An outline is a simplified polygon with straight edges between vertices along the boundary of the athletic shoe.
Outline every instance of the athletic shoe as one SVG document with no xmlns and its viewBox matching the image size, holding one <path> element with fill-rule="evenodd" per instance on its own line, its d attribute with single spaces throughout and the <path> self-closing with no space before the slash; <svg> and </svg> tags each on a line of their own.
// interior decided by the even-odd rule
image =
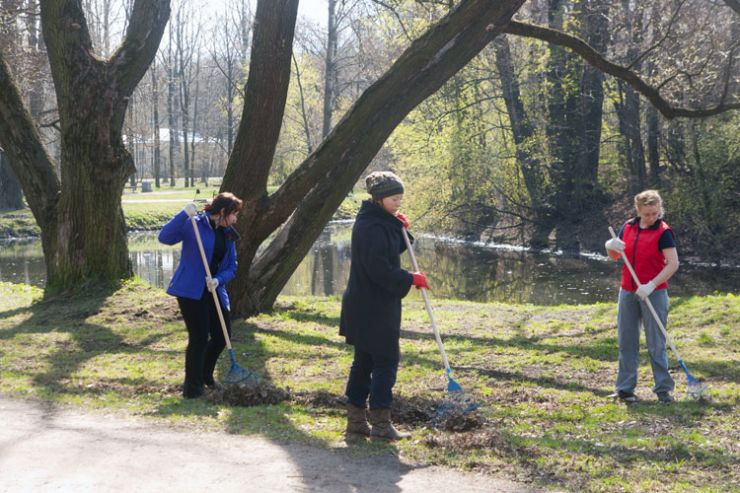
<svg viewBox="0 0 740 493">
<path fill-rule="evenodd" d="M 633 392 L 629 392 L 620 390 L 609 395 L 610 398 L 618 399 L 626 403 L 633 403 L 638 401 L 637 396 Z"/>
<path fill-rule="evenodd" d="M 669 392 L 659 392 L 661 393 L 657 393 L 658 400 L 660 403 L 667 404 L 671 403 L 675 400 L 674 399 Z"/>
</svg>

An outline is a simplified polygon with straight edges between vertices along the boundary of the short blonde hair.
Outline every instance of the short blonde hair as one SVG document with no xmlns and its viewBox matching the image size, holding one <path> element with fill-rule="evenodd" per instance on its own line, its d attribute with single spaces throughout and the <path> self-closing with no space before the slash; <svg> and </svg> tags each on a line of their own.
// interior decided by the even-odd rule
<svg viewBox="0 0 740 493">
<path fill-rule="evenodd" d="M 655 206 L 659 207 L 660 217 L 664 216 L 663 202 L 658 190 L 646 190 L 637 194 L 634 198 L 634 202 L 636 209 L 646 206 Z"/>
</svg>

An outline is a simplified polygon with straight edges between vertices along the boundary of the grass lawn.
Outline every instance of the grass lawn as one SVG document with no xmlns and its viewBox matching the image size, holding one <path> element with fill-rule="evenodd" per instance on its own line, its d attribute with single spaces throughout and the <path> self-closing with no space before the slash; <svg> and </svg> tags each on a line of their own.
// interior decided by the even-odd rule
<svg viewBox="0 0 740 493">
<path fill-rule="evenodd" d="M 200 185 L 196 187 L 201 193 L 195 194 L 195 188 L 185 188 L 181 186 L 171 187 L 164 185 L 158 190 L 148 193 L 126 189 L 122 197 L 122 206 L 129 231 L 156 230 L 160 228 L 188 202 L 195 200 L 199 204 L 212 197 L 218 193 L 219 182 L 210 181 L 217 185 L 206 187 Z M 20 238 L 40 236 L 40 230 L 29 208 L 17 211 L 0 211 L 0 238 Z M 350 193 L 340 206 L 334 215 L 334 219 L 353 219 L 365 195 L 361 193 Z M 274 192 L 277 187 L 268 187 L 268 193 Z"/>
<path fill-rule="evenodd" d="M 456 380 L 482 404 L 479 410 L 454 425 L 439 429 L 431 425 L 428 412 L 446 396 L 444 375 L 422 302 L 416 295 L 404 302 L 402 365 L 397 383 L 396 416 L 402 428 L 413 432 L 413 439 L 394 444 L 361 441 L 345 443 L 342 434 L 345 419 L 335 397 L 342 394 L 352 351 L 337 334 L 340 304 L 336 298 L 281 298 L 274 313 L 234 322 L 234 345 L 239 363 L 258 371 L 277 388 L 290 389 L 288 400 L 269 405 L 235 406 L 205 400 L 185 401 L 179 395 L 186 338 L 175 300 L 139 281 L 131 281 L 120 287 L 42 301 L 38 288 L 0 283 L 0 393 L 147 417 L 193 428 L 226 430 L 238 434 L 262 434 L 273 439 L 305 442 L 327 447 L 349 447 L 358 455 L 399 453 L 406 461 L 480 471 L 572 491 L 737 491 L 740 484 L 738 407 L 740 299 L 731 295 L 673 300 L 669 329 L 692 372 L 708 381 L 712 390 L 707 402 L 684 401 L 685 376 L 676 368 L 677 402 L 669 406 L 658 404 L 650 391 L 651 373 L 643 350 L 638 392 L 641 402 L 629 407 L 606 398 L 611 391 L 617 366 L 614 304 L 554 307 L 439 301 L 433 302 Z M 227 357 L 221 357 L 220 373 L 227 371 Z"/>
</svg>

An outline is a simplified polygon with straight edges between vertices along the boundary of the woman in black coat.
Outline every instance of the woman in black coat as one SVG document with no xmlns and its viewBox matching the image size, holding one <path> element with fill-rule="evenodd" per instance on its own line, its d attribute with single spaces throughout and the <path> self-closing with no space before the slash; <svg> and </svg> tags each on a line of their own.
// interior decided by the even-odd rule
<svg viewBox="0 0 740 493">
<path fill-rule="evenodd" d="M 398 212 L 402 201 L 404 190 L 401 180 L 392 172 L 374 172 L 366 178 L 367 189 L 373 200 L 364 201 L 357 215 L 352 234 L 351 266 L 348 285 L 343 297 L 340 326 L 340 334 L 345 336 L 347 343 L 356 347 L 346 389 L 348 415 L 347 432 L 394 440 L 410 436 L 395 429 L 390 420 L 392 389 L 395 384 L 400 355 L 401 298 L 405 297 L 411 286 L 429 288 L 424 274 L 408 272 L 400 267 L 400 255 L 406 248 L 401 231 L 409 226 L 406 218 Z M 369 396 L 370 409 L 366 416 L 366 404 Z M 369 417 L 372 430 L 367 421 Z"/>
</svg>

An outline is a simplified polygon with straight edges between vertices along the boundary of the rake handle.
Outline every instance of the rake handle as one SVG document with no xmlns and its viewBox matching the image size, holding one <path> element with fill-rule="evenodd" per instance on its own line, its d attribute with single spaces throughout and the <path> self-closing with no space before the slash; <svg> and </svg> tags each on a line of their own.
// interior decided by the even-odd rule
<svg viewBox="0 0 740 493">
<path fill-rule="evenodd" d="M 452 373 L 451 371 L 446 354 L 431 306 L 426 288 L 420 288 L 431 323 L 436 341 L 442 357 L 443 363 L 448 374 Z M 413 248 L 405 228 L 402 228 L 402 232 L 405 243 L 410 256 L 413 267 L 416 272 L 420 271 L 416 259 Z"/>
<path fill-rule="evenodd" d="M 211 291 L 223 333 L 227 348 L 231 356 L 233 352 L 224 317 L 221 308 L 219 299 L 216 290 Z M 194 216 L 190 216 L 190 220 L 193 227 L 200 254 L 208 280 L 212 278 L 208 261 L 206 256 L 197 224 Z"/>
<path fill-rule="evenodd" d="M 669 344 L 677 359 L 682 363 L 682 359 L 674 344 L 672 337 L 668 333 L 653 306 L 649 299 L 647 296 L 644 300 L 659 327 Z M 624 251 L 622 251 L 621 256 L 634 281 L 639 287 L 641 284 L 635 272 Z M 609 231 L 612 237 L 616 239 L 617 236 L 613 228 L 609 226 Z"/>
</svg>

